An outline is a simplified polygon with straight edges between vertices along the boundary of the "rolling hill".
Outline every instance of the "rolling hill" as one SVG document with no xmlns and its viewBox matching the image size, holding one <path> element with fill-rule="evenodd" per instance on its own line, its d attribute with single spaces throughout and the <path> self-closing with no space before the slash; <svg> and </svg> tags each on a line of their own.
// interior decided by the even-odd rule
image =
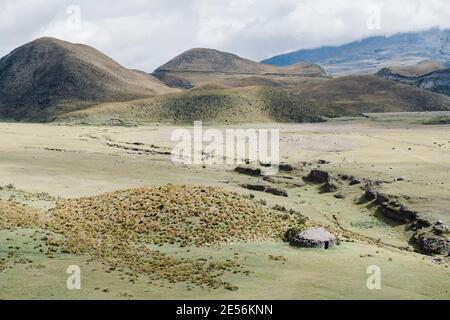
<svg viewBox="0 0 450 320">
<path fill-rule="evenodd" d="M 342 112 L 326 105 L 322 106 L 306 101 L 297 95 L 284 89 L 264 86 L 256 86 L 232 88 L 219 88 L 212 86 L 201 86 L 184 92 L 128 102 L 114 103 L 107 103 L 83 110 L 62 115 L 56 120 L 62 122 L 89 124 L 108 124 L 112 123 L 125 124 L 142 124 L 159 122 L 164 123 L 191 123 L 198 120 L 211 123 L 276 122 L 292 122 L 315 121 L 321 120 L 321 116 L 337 116 Z"/>
<path fill-rule="evenodd" d="M 442 64 L 431 62 L 426 62 L 416 66 L 384 68 L 377 73 L 378 76 L 391 80 L 411 85 L 438 93 L 444 94 L 450 96 L 450 68 Z"/>
<path fill-rule="evenodd" d="M 346 76 L 335 78 L 315 84 L 310 84 L 299 90 L 299 93 L 310 100 L 319 101 L 327 101 L 331 103 L 335 106 L 339 106 L 348 112 L 351 111 L 361 113 L 395 112 L 436 111 L 450 109 L 450 99 L 449 97 L 388 80 L 372 75 L 360 75 L 358 76 Z"/>
<path fill-rule="evenodd" d="M 427 60 L 433 60 L 448 63 L 450 60 L 450 30 L 431 29 L 427 31 L 412 33 L 404 33 L 393 35 L 389 37 L 380 36 L 376 37 L 372 37 L 335 47 L 330 46 L 313 49 L 304 49 L 276 56 L 262 61 L 262 63 L 278 66 L 286 66 L 294 64 L 300 61 L 320 64 L 329 74 L 373 74 L 383 68 L 387 67 L 404 65 L 411 66 Z"/>
<path fill-rule="evenodd" d="M 193 49 L 183 53 L 157 69 L 153 76 L 140 71 L 126 69 L 98 51 L 88 46 L 70 43 L 50 38 L 41 38 L 15 50 L 0 60 L 0 119 L 27 121 L 51 121 L 93 124 L 142 124 L 158 122 L 169 123 L 191 123 L 196 120 L 221 123 L 264 122 L 297 122 L 322 121 L 327 117 L 356 116 L 369 112 L 424 111 L 450 110 L 450 97 L 372 75 L 352 76 L 329 78 L 318 65 L 299 63 L 286 67 L 280 67 L 265 65 L 227 53 L 209 49 Z M 423 71 L 431 68 L 422 66 Z"/>
<path fill-rule="evenodd" d="M 281 78 L 316 77 L 322 77 L 326 75 L 323 69 L 317 65 L 300 62 L 294 65 L 287 67 L 279 67 L 261 64 L 238 56 L 233 54 L 212 49 L 196 48 L 182 53 L 157 69 L 153 73 L 154 76 L 172 87 L 189 89 L 199 85 L 209 84 L 213 83 L 227 87 L 232 86 L 244 86 L 250 83 L 255 85 L 270 82 L 276 83 Z"/>
<path fill-rule="evenodd" d="M 84 108 L 100 102 L 129 100 L 153 96 L 157 94 L 177 91 L 170 88 L 155 78 L 142 72 L 133 71 L 125 68 L 95 49 L 85 45 L 71 43 L 52 38 L 40 38 L 16 49 L 0 60 L 0 119 L 31 121 L 48 121 L 63 113 Z"/>
<path fill-rule="evenodd" d="M 89 124 L 142 124 L 158 122 L 167 123 L 191 123 L 197 120 L 214 123 L 277 122 L 309 122 L 322 121 L 326 118 L 345 116 L 360 116 L 365 113 L 386 112 L 450 110 L 450 98 L 410 86 L 398 83 L 371 75 L 373 76 L 350 76 L 313 82 L 300 83 L 296 87 L 286 88 L 260 85 L 234 88 L 224 88 L 212 86 L 200 86 L 183 92 L 134 101 L 117 103 L 106 103 L 87 109 L 62 115 L 56 120 L 63 122 Z"/>
</svg>

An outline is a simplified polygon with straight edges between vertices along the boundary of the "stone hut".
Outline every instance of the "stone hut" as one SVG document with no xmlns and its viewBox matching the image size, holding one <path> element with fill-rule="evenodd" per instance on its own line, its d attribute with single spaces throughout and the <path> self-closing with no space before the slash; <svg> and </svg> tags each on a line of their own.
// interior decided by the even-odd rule
<svg viewBox="0 0 450 320">
<path fill-rule="evenodd" d="M 314 227 L 301 232 L 295 236 L 291 239 L 290 244 L 297 247 L 315 248 L 319 248 L 328 249 L 336 245 L 336 237 L 324 229 L 319 227 Z"/>
</svg>

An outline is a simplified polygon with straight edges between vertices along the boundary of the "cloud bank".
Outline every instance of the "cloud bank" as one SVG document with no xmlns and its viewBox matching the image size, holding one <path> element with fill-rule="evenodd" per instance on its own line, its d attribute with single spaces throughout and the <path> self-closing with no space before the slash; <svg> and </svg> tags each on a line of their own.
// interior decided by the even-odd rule
<svg viewBox="0 0 450 320">
<path fill-rule="evenodd" d="M 446 0 L 280 0 L 130 0 L 96 0 L 0 0 L 0 56 L 4 56 L 16 47 L 42 36 L 50 36 L 73 42 L 88 44 L 107 54 L 125 66 L 149 72 L 181 52 L 194 47 L 214 48 L 234 53 L 255 60 L 261 60 L 270 56 L 299 49 L 319 47 L 325 45 L 337 45 L 375 35 L 390 35 L 400 32 L 418 31 L 435 27 L 450 28 L 450 2 Z"/>
</svg>

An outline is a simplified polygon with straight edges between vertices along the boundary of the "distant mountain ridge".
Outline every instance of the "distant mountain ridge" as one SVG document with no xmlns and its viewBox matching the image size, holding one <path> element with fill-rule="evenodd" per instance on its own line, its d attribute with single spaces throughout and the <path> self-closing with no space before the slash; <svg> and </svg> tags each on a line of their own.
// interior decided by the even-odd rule
<svg viewBox="0 0 450 320">
<path fill-rule="evenodd" d="M 367 112 L 435 111 L 450 110 L 450 97 L 372 75 L 347 76 L 331 78 L 317 64 L 299 63 L 285 67 L 265 65 L 225 52 L 212 49 L 191 49 L 174 58 L 159 68 L 151 75 L 141 71 L 127 69 L 92 47 L 51 38 L 41 38 L 20 47 L 0 60 L 0 120 L 10 120 L 34 122 L 51 121 L 91 124 L 142 124 L 158 122 L 183 123 L 199 120 L 222 123 L 241 122 L 299 122 L 322 121 L 327 117 L 359 116 Z M 422 74 L 441 67 L 431 63 L 412 70 L 400 69 L 401 74 Z"/>
<path fill-rule="evenodd" d="M 213 49 L 201 48 L 195 48 L 186 51 L 177 56 L 155 70 L 155 72 L 162 71 L 195 72 L 217 72 L 228 73 L 251 74 L 296 74 L 323 73 L 323 70 L 318 66 L 301 62 L 292 65 L 287 67 L 278 67 L 260 63 L 238 56 L 234 54 Z M 312 70 L 305 70 L 308 66 Z"/>
<path fill-rule="evenodd" d="M 213 49 L 201 48 L 194 48 L 184 52 L 169 61 L 154 71 L 153 75 L 171 87 L 186 88 L 191 88 L 212 80 L 217 82 L 218 78 L 227 75 L 231 76 L 236 81 L 236 76 L 240 76 L 246 80 L 251 76 L 258 77 L 257 81 L 271 81 L 270 76 L 326 76 L 325 71 L 318 65 L 300 62 L 290 66 L 284 67 L 280 67 L 263 64 L 247 59 L 238 56 L 234 54 Z"/>
<path fill-rule="evenodd" d="M 441 30 L 436 28 L 425 31 L 413 33 L 401 33 L 386 37 L 382 36 L 372 37 L 335 47 L 327 46 L 315 49 L 308 49 L 300 50 L 276 56 L 262 61 L 262 63 L 279 66 L 286 66 L 296 63 L 300 61 L 319 64 L 330 74 L 354 74 L 358 73 L 373 74 L 386 67 L 406 65 L 407 66 L 415 65 L 426 60 L 432 60 L 445 63 L 449 63 L 450 59 L 450 29 Z"/>
</svg>

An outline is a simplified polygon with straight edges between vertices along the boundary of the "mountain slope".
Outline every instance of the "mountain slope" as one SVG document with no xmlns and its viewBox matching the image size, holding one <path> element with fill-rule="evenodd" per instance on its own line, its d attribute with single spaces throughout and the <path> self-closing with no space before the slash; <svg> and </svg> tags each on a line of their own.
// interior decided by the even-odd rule
<svg viewBox="0 0 450 320">
<path fill-rule="evenodd" d="M 321 121 L 323 117 L 360 116 L 364 113 L 378 112 L 450 110 L 450 98 L 448 97 L 394 82 L 375 76 L 348 76 L 332 79 L 326 79 L 316 82 L 305 82 L 291 88 L 285 88 L 261 85 L 231 88 L 220 88 L 212 86 L 201 86 L 175 94 L 164 95 L 152 98 L 120 103 L 107 103 L 83 110 L 62 115 L 57 121 L 75 123 L 106 124 L 115 123 L 142 124 L 158 122 L 175 123 L 191 123 L 197 120 L 220 123 L 271 122 L 300 122 Z"/>
<path fill-rule="evenodd" d="M 126 69 L 108 57 L 88 46 L 70 43 L 52 38 L 40 38 L 18 48 L 0 60 L 0 118 L 7 119 L 35 121 L 50 120 L 56 116 L 67 111 L 80 109 L 99 102 L 137 99 L 174 91 L 150 75 Z"/>
<path fill-rule="evenodd" d="M 62 122 L 98 124 L 120 123 L 131 124 L 142 124 L 159 122 L 166 123 L 191 123 L 198 120 L 216 123 L 274 122 L 299 122 L 320 120 L 322 116 L 339 116 L 343 111 L 333 109 L 325 104 L 321 105 L 306 101 L 301 97 L 283 89 L 263 86 L 256 86 L 233 88 L 216 88 L 207 86 L 199 87 L 179 93 L 128 102 L 116 103 L 107 103 L 83 110 L 62 115 L 58 120 Z"/>
<path fill-rule="evenodd" d="M 378 76 L 391 80 L 411 85 L 438 93 L 444 94 L 450 96 L 450 68 L 447 67 L 441 64 L 437 64 L 432 62 L 427 62 L 417 66 L 407 67 L 400 67 L 384 68 L 377 73 Z"/>
<path fill-rule="evenodd" d="M 300 62 L 294 65 L 287 67 L 279 67 L 261 64 L 238 56 L 233 54 L 212 49 L 196 48 L 182 53 L 154 71 L 153 75 L 170 86 L 182 88 L 190 88 L 212 82 L 219 85 L 228 86 L 229 81 L 233 81 L 235 85 L 239 86 L 238 80 L 245 80 L 249 77 L 253 77 L 257 76 L 262 81 L 270 80 L 275 77 L 287 76 L 296 77 L 302 76 L 307 77 L 321 77 L 326 75 L 323 69 L 317 65 Z"/>
<path fill-rule="evenodd" d="M 391 66 L 402 65 L 415 65 L 420 62 L 427 60 L 433 60 L 446 62 L 450 61 L 450 30 L 431 29 L 423 32 L 398 34 L 388 37 L 372 37 L 359 41 L 352 42 L 341 46 L 300 50 L 276 56 L 262 61 L 262 63 L 279 66 L 284 66 L 294 64 L 300 61 L 320 64 L 328 73 L 333 74 L 375 73 L 382 68 Z"/>
<path fill-rule="evenodd" d="M 311 84 L 299 89 L 299 93 L 309 100 L 320 101 L 327 101 L 348 111 L 363 113 L 390 112 L 436 111 L 445 110 L 450 110 L 450 99 L 449 97 L 388 80 L 372 75 L 362 75 L 358 76 L 346 76 L 335 78 L 315 84 Z"/>
</svg>

